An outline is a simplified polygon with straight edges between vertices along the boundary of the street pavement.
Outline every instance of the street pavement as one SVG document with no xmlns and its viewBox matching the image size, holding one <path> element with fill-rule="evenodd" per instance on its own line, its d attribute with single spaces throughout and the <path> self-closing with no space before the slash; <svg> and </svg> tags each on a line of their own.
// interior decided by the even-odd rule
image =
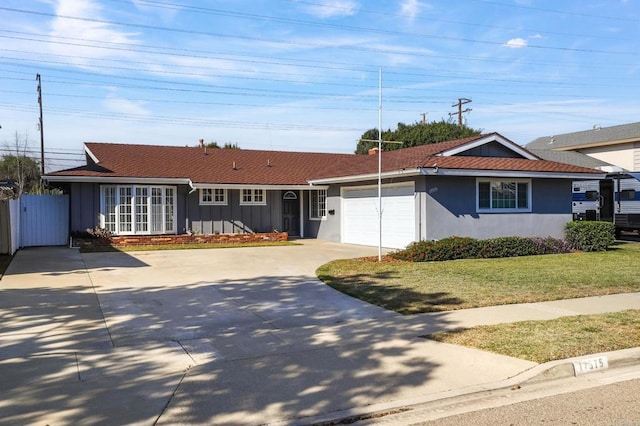
<svg viewBox="0 0 640 426">
<path fill-rule="evenodd" d="M 640 308 L 640 293 L 406 316 L 402 316 L 339 293 L 315 279 L 315 268 L 333 259 L 375 255 L 378 249 L 304 239 L 296 246 L 81 254 L 75 249 L 59 247 L 22 249 L 17 254 L 0 282 L 0 424 L 82 425 L 265 424 L 314 424 L 379 412 L 500 388 L 546 375 L 566 373 L 566 362 L 544 365 L 463 347 L 430 341 L 418 337 L 428 333 L 478 325 Z M 625 360 L 640 360 L 640 351 L 633 350 L 618 356 Z"/>
</svg>

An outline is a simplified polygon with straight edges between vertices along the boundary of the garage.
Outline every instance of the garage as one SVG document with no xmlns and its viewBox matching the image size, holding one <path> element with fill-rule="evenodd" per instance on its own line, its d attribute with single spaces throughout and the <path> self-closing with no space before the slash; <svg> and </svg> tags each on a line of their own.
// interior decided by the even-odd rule
<svg viewBox="0 0 640 426">
<path fill-rule="evenodd" d="M 342 188 L 342 242 L 352 244 L 378 246 L 378 191 L 377 186 L 366 186 L 368 187 Z M 415 239 L 415 196 L 414 183 L 407 184 L 382 186 L 382 246 L 389 248 L 403 248 Z"/>
</svg>

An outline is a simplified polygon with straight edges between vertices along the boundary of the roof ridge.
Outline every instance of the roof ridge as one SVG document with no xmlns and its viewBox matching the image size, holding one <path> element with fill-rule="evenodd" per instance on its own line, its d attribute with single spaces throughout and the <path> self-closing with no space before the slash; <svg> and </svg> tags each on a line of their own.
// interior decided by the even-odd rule
<svg viewBox="0 0 640 426">
<path fill-rule="evenodd" d="M 238 148 L 240 149 L 219 147 L 217 148 L 209 148 L 215 150 L 223 150 L 226 152 L 234 151 L 232 152 L 257 153 L 277 153 L 302 155 L 307 154 L 311 155 L 318 154 L 316 155 L 337 156 L 350 156 L 348 157 L 356 156 L 356 154 L 350 153 L 318 152 L 320 151 L 298 151 L 276 150 L 254 149 L 250 149 Z M 163 149 L 167 148 L 174 149 L 203 149 L 199 146 L 164 145 L 154 144 L 126 143 L 116 142 L 84 142 L 85 145 L 103 145 L 114 146 L 131 147 L 154 148 L 158 148 Z"/>
</svg>

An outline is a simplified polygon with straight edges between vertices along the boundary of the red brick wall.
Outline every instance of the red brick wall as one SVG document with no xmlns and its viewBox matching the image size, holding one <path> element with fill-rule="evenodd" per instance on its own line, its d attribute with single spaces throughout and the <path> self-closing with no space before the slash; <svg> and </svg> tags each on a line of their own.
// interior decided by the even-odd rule
<svg viewBox="0 0 640 426">
<path fill-rule="evenodd" d="M 186 234 L 178 235 L 138 236 L 114 236 L 107 240 L 92 239 L 83 240 L 80 245 L 94 245 L 98 246 L 111 245 L 116 247 L 121 246 L 162 245 L 205 244 L 218 244 L 251 243 L 281 241 L 287 241 L 289 235 L 285 232 L 280 233 L 213 234 L 207 235 Z"/>
</svg>

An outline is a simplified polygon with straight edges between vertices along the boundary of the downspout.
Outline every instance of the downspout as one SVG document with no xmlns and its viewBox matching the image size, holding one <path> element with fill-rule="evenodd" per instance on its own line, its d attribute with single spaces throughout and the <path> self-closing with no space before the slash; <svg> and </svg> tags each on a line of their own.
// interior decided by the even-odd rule
<svg viewBox="0 0 640 426">
<path fill-rule="evenodd" d="M 305 237 L 304 226 L 304 207 L 303 209 L 304 203 L 304 192 L 303 190 L 299 190 L 299 200 L 300 198 L 299 206 L 300 216 L 299 214 L 300 220 L 300 238 L 304 238 Z"/>
<path fill-rule="evenodd" d="M 185 232 L 186 232 L 190 231 L 189 222 L 189 196 L 197 190 L 197 189 L 189 178 L 188 183 L 188 184 L 191 189 L 185 198 Z"/>
</svg>

